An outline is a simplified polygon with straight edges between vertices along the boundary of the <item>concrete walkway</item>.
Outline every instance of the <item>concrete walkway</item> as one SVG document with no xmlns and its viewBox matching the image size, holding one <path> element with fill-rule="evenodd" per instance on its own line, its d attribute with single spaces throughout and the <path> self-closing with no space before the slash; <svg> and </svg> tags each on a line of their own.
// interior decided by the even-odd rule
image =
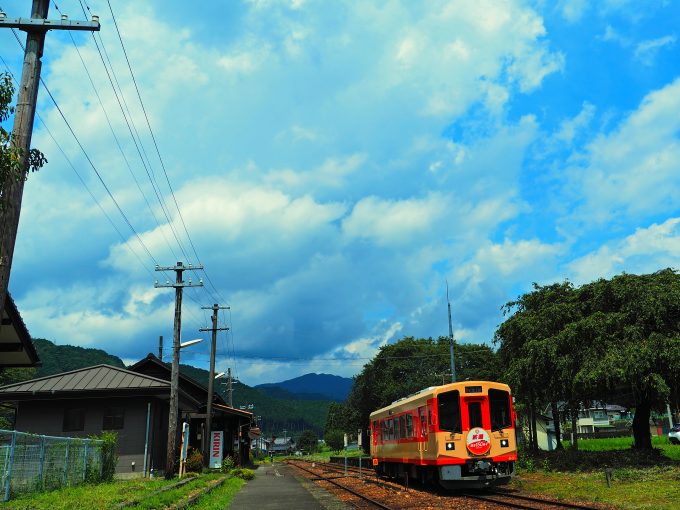
<svg viewBox="0 0 680 510">
<path fill-rule="evenodd" d="M 255 479 L 247 483 L 236 495 L 228 509 L 233 510 L 343 510 L 349 508 L 345 504 L 336 499 L 333 495 L 312 483 L 296 476 L 295 470 L 286 464 L 276 463 L 261 465 L 255 471 Z"/>
</svg>

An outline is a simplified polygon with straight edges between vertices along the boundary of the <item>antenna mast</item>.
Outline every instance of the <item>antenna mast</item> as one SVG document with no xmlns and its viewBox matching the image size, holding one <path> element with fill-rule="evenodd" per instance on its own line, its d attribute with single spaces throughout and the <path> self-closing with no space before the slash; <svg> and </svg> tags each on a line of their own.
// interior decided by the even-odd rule
<svg viewBox="0 0 680 510">
<path fill-rule="evenodd" d="M 446 281 L 446 290 L 448 310 L 449 341 L 450 343 L 450 353 L 451 375 L 451 382 L 456 382 L 455 360 L 454 357 L 454 342 L 452 326 L 451 309 L 451 305 L 449 300 L 449 296 L 448 281 Z"/>
</svg>

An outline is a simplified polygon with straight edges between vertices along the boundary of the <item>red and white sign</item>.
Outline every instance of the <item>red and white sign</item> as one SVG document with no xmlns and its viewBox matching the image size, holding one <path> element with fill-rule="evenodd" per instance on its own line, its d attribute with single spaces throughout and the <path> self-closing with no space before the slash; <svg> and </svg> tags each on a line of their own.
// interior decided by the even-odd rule
<svg viewBox="0 0 680 510">
<path fill-rule="evenodd" d="M 475 427 L 468 432 L 466 443 L 468 451 L 474 455 L 484 455 L 490 450 L 490 438 L 488 433 L 483 428 Z"/>
<path fill-rule="evenodd" d="M 223 437 L 223 431 L 212 431 L 210 437 L 210 462 L 209 464 L 211 468 L 220 468 L 222 463 Z"/>
</svg>

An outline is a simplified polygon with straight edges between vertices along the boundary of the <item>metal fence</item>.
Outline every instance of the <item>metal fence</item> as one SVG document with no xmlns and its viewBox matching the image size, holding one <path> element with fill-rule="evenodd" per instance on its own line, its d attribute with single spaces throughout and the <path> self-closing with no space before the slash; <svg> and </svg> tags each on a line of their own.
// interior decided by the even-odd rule
<svg viewBox="0 0 680 510">
<path fill-rule="evenodd" d="M 102 471 L 102 440 L 60 437 L 29 434 L 16 431 L 0 430 L 0 472 L 2 476 L 0 490 L 4 501 L 8 501 L 12 495 L 28 492 L 35 492 L 54 489 L 100 479 Z"/>
</svg>

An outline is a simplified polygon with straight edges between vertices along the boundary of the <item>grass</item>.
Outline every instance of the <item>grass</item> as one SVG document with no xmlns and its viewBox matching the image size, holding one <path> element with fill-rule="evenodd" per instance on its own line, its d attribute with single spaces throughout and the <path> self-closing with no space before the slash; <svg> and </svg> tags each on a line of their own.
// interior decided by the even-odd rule
<svg viewBox="0 0 680 510">
<path fill-rule="evenodd" d="M 48 492 L 22 495 L 4 504 L 0 504 L 0 508 L 11 510 L 71 510 L 75 508 L 100 509 L 108 509 L 120 503 L 138 500 L 143 500 L 133 508 L 149 510 L 165 508 L 169 505 L 186 498 L 202 489 L 223 475 L 219 473 L 209 473 L 197 477 L 190 482 L 178 488 L 168 490 L 159 494 L 153 494 L 164 487 L 174 484 L 178 480 L 144 479 L 123 480 L 95 485 L 84 485 Z M 219 508 L 223 509 L 245 482 L 238 478 L 229 478 L 222 486 L 198 500 L 197 504 L 189 507 L 203 509 Z"/>
<path fill-rule="evenodd" d="M 535 494 L 547 495 L 559 499 L 573 501 L 605 503 L 626 510 L 676 510 L 680 499 L 680 467 L 668 466 L 659 467 L 614 469 L 612 474 L 611 487 L 607 486 L 604 472 L 557 473 L 553 472 L 537 472 L 523 474 L 512 484 Z"/>
<path fill-rule="evenodd" d="M 224 510 L 231 502 L 236 494 L 246 482 L 239 478 L 229 478 L 225 483 L 210 493 L 200 498 L 196 504 L 191 506 L 190 509 L 203 510 Z"/>
<path fill-rule="evenodd" d="M 680 445 L 671 445 L 667 437 L 653 437 L 652 443 L 655 448 L 652 452 L 640 452 L 631 448 L 632 438 L 595 439 L 579 440 L 579 451 L 568 450 L 552 452 L 521 452 L 517 479 L 512 484 L 534 493 L 562 499 L 604 503 L 626 510 L 642 510 L 653 509 L 666 510 L 677 509 L 680 498 Z M 611 470 L 611 488 L 606 483 L 605 470 Z"/>
</svg>

